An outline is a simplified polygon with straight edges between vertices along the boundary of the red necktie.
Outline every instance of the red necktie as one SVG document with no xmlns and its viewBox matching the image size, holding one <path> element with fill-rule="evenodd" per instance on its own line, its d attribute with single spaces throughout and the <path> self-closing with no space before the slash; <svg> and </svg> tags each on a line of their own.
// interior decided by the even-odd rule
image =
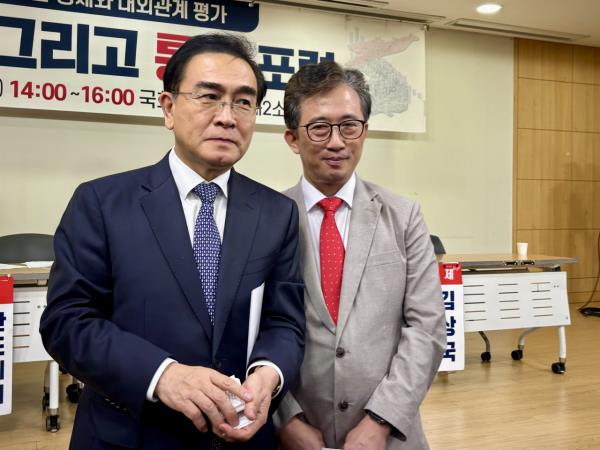
<svg viewBox="0 0 600 450">
<path fill-rule="evenodd" d="M 342 199 L 335 197 L 321 199 L 318 205 L 323 209 L 324 215 L 321 226 L 320 235 L 320 257 L 322 290 L 327 308 L 334 323 L 337 324 L 340 295 L 345 254 L 343 242 L 335 221 L 335 213 L 338 207 L 342 204 Z"/>
</svg>

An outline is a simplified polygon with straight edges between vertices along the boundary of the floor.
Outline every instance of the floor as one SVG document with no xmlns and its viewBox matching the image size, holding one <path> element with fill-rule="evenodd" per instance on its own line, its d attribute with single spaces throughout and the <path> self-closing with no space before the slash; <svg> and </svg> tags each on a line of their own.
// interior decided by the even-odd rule
<svg viewBox="0 0 600 450">
<path fill-rule="evenodd" d="M 528 336 L 523 360 L 514 362 L 509 354 L 516 348 L 519 332 L 515 330 L 488 333 L 492 346 L 492 362 L 481 363 L 480 354 L 484 349 L 483 342 L 477 333 L 467 333 L 466 338 L 466 367 L 464 371 L 438 375 L 422 407 L 423 422 L 432 449 L 484 450 L 489 449 L 538 449 L 551 450 L 600 449 L 600 317 L 582 317 L 572 305 L 571 311 L 572 325 L 567 328 L 567 372 L 563 375 L 555 375 L 549 366 L 558 359 L 558 334 L 555 328 L 544 328 Z M 45 431 L 45 421 L 41 406 L 43 376 L 45 363 L 28 363 L 14 365 L 13 414 L 0 417 L 0 450 L 67 450 L 76 406 L 67 401 L 64 389 L 72 380 L 66 375 L 61 375 L 60 429 L 56 434 Z"/>
</svg>

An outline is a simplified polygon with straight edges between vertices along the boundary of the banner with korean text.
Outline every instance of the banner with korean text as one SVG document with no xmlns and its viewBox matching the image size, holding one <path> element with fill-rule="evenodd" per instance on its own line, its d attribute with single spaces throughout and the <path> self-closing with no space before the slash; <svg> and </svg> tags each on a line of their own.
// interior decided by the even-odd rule
<svg viewBox="0 0 600 450">
<path fill-rule="evenodd" d="M 250 5 L 246 2 L 218 0 L 207 2 L 191 0 L 0 0 L 0 107 L 23 108 L 161 117 L 159 98 L 165 65 L 177 48 L 191 36 L 216 31 L 243 33 L 257 45 L 257 59 L 268 83 L 269 92 L 257 111 L 257 123 L 283 125 L 283 91 L 290 76 L 301 66 L 327 59 L 361 70 L 367 77 L 374 100 L 369 129 L 400 132 L 425 132 L 425 33 L 420 26 L 397 22 L 316 11 L 298 7 L 271 5 Z"/>
<path fill-rule="evenodd" d="M 439 272 L 442 289 L 442 296 L 445 308 L 446 318 L 446 326 L 447 346 L 440 366 L 438 371 L 451 371 L 464 370 L 465 361 L 464 342 L 464 310 L 463 295 L 462 272 L 462 265 L 458 263 L 439 263 Z"/>
<path fill-rule="evenodd" d="M 12 277 L 6 276 L 0 276 L 0 415 L 10 414 L 12 410 L 12 363 L 13 347 L 12 343 L 13 337 L 13 281 Z"/>
</svg>

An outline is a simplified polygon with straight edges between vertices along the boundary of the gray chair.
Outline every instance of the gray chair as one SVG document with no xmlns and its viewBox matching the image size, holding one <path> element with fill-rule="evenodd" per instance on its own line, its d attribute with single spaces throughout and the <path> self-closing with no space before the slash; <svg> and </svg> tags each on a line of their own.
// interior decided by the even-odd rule
<svg viewBox="0 0 600 450">
<path fill-rule="evenodd" d="M 438 256 L 446 254 L 446 252 L 441 240 L 437 235 L 430 235 L 431 240 L 434 248 L 434 252 L 436 256 Z"/>
<path fill-rule="evenodd" d="M 8 264 L 13 263 L 23 263 L 29 261 L 54 261 L 53 240 L 53 235 L 30 233 L 8 235 L 0 236 L 0 263 Z"/>
</svg>

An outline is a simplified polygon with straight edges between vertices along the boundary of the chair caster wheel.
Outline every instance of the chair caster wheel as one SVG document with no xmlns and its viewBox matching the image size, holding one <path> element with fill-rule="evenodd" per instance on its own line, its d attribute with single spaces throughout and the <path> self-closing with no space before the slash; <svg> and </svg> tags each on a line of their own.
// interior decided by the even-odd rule
<svg viewBox="0 0 600 450">
<path fill-rule="evenodd" d="M 518 361 L 522 359 L 523 357 L 523 351 L 519 349 L 515 350 L 514 349 L 511 353 L 511 356 L 513 360 Z"/>
<path fill-rule="evenodd" d="M 491 361 L 491 353 L 486 351 L 481 353 L 481 358 L 482 362 L 487 362 Z"/>
<path fill-rule="evenodd" d="M 78 386 L 77 384 L 71 384 L 66 387 L 66 391 L 68 400 L 72 403 L 78 403 L 81 394 L 81 390 Z"/>
<path fill-rule="evenodd" d="M 53 433 L 57 432 L 60 428 L 60 419 L 58 415 L 52 415 L 46 417 L 46 430 Z"/>
<path fill-rule="evenodd" d="M 566 366 L 565 363 L 561 362 L 556 362 L 551 365 L 551 367 L 552 371 L 556 374 L 564 374 L 566 370 Z"/>
</svg>

